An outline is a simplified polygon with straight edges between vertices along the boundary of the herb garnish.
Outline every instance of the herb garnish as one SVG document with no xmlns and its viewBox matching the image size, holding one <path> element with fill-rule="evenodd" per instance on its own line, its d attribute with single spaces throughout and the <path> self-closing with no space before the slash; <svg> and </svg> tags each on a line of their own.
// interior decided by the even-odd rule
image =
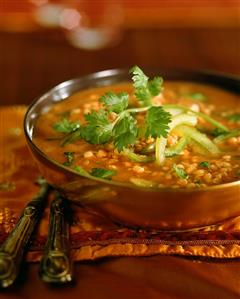
<svg viewBox="0 0 240 299">
<path fill-rule="evenodd" d="M 113 178 L 111 177 L 116 174 L 116 171 L 112 170 L 105 169 L 101 168 L 93 168 L 90 173 L 90 175 L 100 178 L 109 179 Z"/>
<path fill-rule="evenodd" d="M 227 132 L 222 130 L 223 129 L 217 128 L 213 129 L 210 133 L 213 137 L 216 137 L 223 134 L 227 134 Z"/>
<path fill-rule="evenodd" d="M 173 170 L 174 170 L 176 175 L 180 178 L 183 179 L 187 179 L 188 177 L 188 175 L 185 171 L 185 170 L 179 167 L 175 164 L 173 166 Z"/>
<path fill-rule="evenodd" d="M 151 80 L 147 77 L 139 67 L 135 66 L 130 71 L 133 75 L 133 79 L 135 90 L 135 94 L 140 103 L 144 107 L 129 108 L 129 95 L 125 92 L 118 93 L 108 92 L 98 99 L 102 104 L 103 108 L 85 115 L 85 123 L 81 127 L 79 122 L 72 122 L 65 118 L 53 126 L 56 131 L 66 134 L 61 142 L 61 146 L 77 141 L 79 139 L 83 139 L 88 142 L 94 144 L 98 144 L 113 143 L 116 149 L 120 152 L 134 144 L 139 137 L 140 129 L 142 133 L 142 137 L 165 138 L 167 137 L 171 120 L 171 114 L 163 109 L 161 106 L 152 106 L 151 98 L 159 94 L 162 90 L 163 79 L 159 77 L 155 77 Z M 136 116 L 137 113 L 146 113 L 145 121 L 139 125 Z M 71 165 L 72 161 L 67 160 L 64 165 Z M 113 120 L 111 113 L 115 113 Z M 66 159 L 72 159 L 68 157 Z"/>
<path fill-rule="evenodd" d="M 127 93 L 123 92 L 116 94 L 112 92 L 107 92 L 106 94 L 101 97 L 100 97 L 99 101 L 103 104 L 108 111 L 111 112 L 119 113 L 125 110 L 128 106 L 128 99 L 129 97 Z"/>
<path fill-rule="evenodd" d="M 72 122 L 66 118 L 63 118 L 62 120 L 58 122 L 53 125 L 54 130 L 58 131 L 56 132 L 66 133 L 70 133 L 80 128 L 80 124 L 77 120 L 77 122 Z"/>
<path fill-rule="evenodd" d="M 163 79 L 160 77 L 155 77 L 151 80 L 149 82 L 149 79 L 138 66 L 134 66 L 130 71 L 131 75 L 132 73 L 133 75 L 132 79 L 134 83 L 133 83 L 135 90 L 135 95 L 142 105 L 143 106 L 147 106 L 152 104 L 150 99 L 154 96 L 156 96 L 162 91 L 163 87 Z"/>
<path fill-rule="evenodd" d="M 139 67 L 135 66 L 130 71 L 133 75 L 134 86 L 135 88 L 135 95 L 143 107 L 129 108 L 129 95 L 125 92 L 116 93 L 108 92 L 99 98 L 99 100 L 102 104 L 102 109 L 84 115 L 86 123 L 82 125 L 78 122 L 72 122 L 65 118 L 54 124 L 53 128 L 59 132 L 67 134 L 62 140 L 61 144 L 62 146 L 74 142 L 79 139 L 83 139 L 92 144 L 103 144 L 112 142 L 119 152 L 130 145 L 134 144 L 138 137 L 139 127 L 136 117 L 136 113 L 142 113 L 147 112 L 145 122 L 141 124 L 145 137 L 151 136 L 155 138 L 160 137 L 167 137 L 169 127 L 168 125 L 171 120 L 170 113 L 166 112 L 161 106 L 152 106 L 151 99 L 154 96 L 158 95 L 162 90 L 163 79 L 159 77 L 155 77 L 151 80 L 145 75 Z M 115 113 L 115 117 L 113 121 L 110 117 L 111 113 Z"/>
<path fill-rule="evenodd" d="M 102 110 L 96 111 L 94 111 L 84 116 L 86 121 L 86 125 L 82 127 L 81 133 L 81 137 L 88 142 L 94 144 L 102 144 L 106 143 L 110 140 L 112 133 L 113 125 L 109 120 L 107 111 L 100 109 Z"/>
<path fill-rule="evenodd" d="M 206 161 L 203 161 L 199 163 L 199 166 L 205 168 L 210 168 L 210 162 Z"/>
<path fill-rule="evenodd" d="M 64 156 L 66 157 L 67 161 L 62 164 L 65 166 L 71 166 L 73 162 L 74 158 L 74 154 L 76 153 L 72 152 L 64 152 Z"/>
<path fill-rule="evenodd" d="M 114 127 L 113 132 L 113 142 L 116 147 L 119 151 L 123 151 L 122 150 L 129 145 L 133 144 L 136 140 L 138 134 L 138 130 L 137 125 L 136 127 L 137 122 L 135 118 L 129 114 L 125 114 L 127 115 L 121 119 Z"/>
<path fill-rule="evenodd" d="M 166 138 L 168 134 L 169 127 L 168 124 L 170 123 L 171 119 L 171 114 L 165 111 L 162 107 L 158 106 L 153 106 L 147 111 L 146 122 L 145 120 L 146 126 L 146 134 L 145 132 L 146 138 L 150 136 L 156 138 L 162 136 Z"/>
<path fill-rule="evenodd" d="M 207 100 L 206 94 L 205 96 L 203 93 L 199 92 L 191 92 L 193 93 L 188 93 L 183 95 L 192 100 L 194 100 L 202 102 L 208 101 Z"/>
<path fill-rule="evenodd" d="M 86 170 L 79 166 L 75 166 L 74 169 L 76 171 L 80 174 L 84 176 L 89 175 L 89 174 Z"/>
<path fill-rule="evenodd" d="M 210 163 L 207 161 L 203 161 L 198 164 L 200 167 L 206 168 L 210 168 Z"/>
<path fill-rule="evenodd" d="M 227 116 L 227 119 L 231 121 L 232 122 L 240 122 L 240 113 L 237 113 Z"/>
<path fill-rule="evenodd" d="M 151 136 L 154 137 L 166 136 L 169 128 L 168 125 L 171 121 L 169 113 L 159 106 L 147 106 L 140 108 L 128 108 L 129 102 L 129 95 L 124 92 L 118 93 L 108 92 L 100 97 L 99 101 L 103 104 L 103 108 L 98 111 L 94 111 L 86 115 L 85 116 L 86 124 L 81 127 L 81 137 L 88 142 L 94 144 L 102 144 L 112 142 L 119 152 L 130 145 L 134 144 L 138 136 L 139 127 L 135 117 L 136 113 L 148 112 L 144 123 L 145 131 L 145 137 Z M 135 91 L 138 96 L 139 101 L 143 104 L 152 104 L 149 101 L 153 96 L 159 94 L 162 88 L 162 78 L 156 77 L 152 80 L 148 81 L 148 77 L 138 67 L 134 67 L 131 71 L 134 75 L 133 76 Z M 111 121 L 109 116 L 111 112 L 115 112 L 115 120 Z"/>
</svg>

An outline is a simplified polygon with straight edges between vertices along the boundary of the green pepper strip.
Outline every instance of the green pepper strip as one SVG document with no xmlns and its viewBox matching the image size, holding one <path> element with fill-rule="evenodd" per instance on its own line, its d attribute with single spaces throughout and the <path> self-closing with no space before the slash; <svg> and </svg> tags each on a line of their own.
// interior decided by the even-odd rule
<svg viewBox="0 0 240 299">
<path fill-rule="evenodd" d="M 188 140 L 186 136 L 182 136 L 176 145 L 169 148 L 166 148 L 165 151 L 165 155 L 166 157 L 170 157 L 180 154 L 184 149 L 188 142 Z"/>
<path fill-rule="evenodd" d="M 195 116 L 187 114 L 183 113 L 185 114 L 180 114 L 173 117 L 171 122 L 169 125 L 170 129 L 169 132 L 175 128 L 176 127 L 182 124 L 186 124 L 188 125 L 195 126 L 197 122 L 197 120 Z M 167 143 L 167 139 L 163 137 L 159 137 L 157 138 L 156 139 L 156 144 L 155 153 L 156 161 L 159 165 L 163 164 L 163 163 L 165 159 L 165 150 Z"/>
<path fill-rule="evenodd" d="M 130 150 L 125 148 L 122 152 L 123 155 L 127 157 L 134 162 L 138 162 L 143 163 L 150 162 L 155 160 L 154 157 L 150 157 L 145 155 L 141 155 L 137 154 Z"/>
<path fill-rule="evenodd" d="M 225 132 L 229 132 L 229 129 L 225 126 L 219 122 L 209 116 L 205 114 L 200 112 L 196 112 L 192 110 L 189 108 L 183 107 L 185 106 L 171 104 L 162 105 L 164 106 L 162 107 L 165 108 L 169 110 L 169 112 L 171 108 L 175 110 L 178 109 L 182 109 L 183 112 L 190 112 L 200 117 L 201 117 L 211 124 Z"/>
<path fill-rule="evenodd" d="M 187 137 L 188 138 L 198 145 L 199 147 L 204 149 L 209 153 L 213 154 L 217 154 L 221 152 L 220 151 L 218 147 L 204 134 L 200 132 L 196 129 L 185 125 L 180 125 L 173 130 L 177 132 L 177 133 Z"/>
</svg>

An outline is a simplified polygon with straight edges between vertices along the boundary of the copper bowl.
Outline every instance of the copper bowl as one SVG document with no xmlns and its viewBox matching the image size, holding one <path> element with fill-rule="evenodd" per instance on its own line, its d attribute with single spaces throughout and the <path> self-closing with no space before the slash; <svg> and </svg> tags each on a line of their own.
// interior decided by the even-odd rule
<svg viewBox="0 0 240 299">
<path fill-rule="evenodd" d="M 214 224 L 231 217 L 240 215 L 240 181 L 193 190 L 189 189 L 176 190 L 172 189 L 149 189 L 137 187 L 129 184 L 121 184 L 116 182 L 100 179 L 90 176 L 83 176 L 51 159 L 35 145 L 32 139 L 36 122 L 39 116 L 44 113 L 53 105 L 60 101 L 64 101 L 68 97 L 78 91 L 93 87 L 110 85 L 118 82 L 129 81 L 130 77 L 127 70 L 108 70 L 89 75 L 81 78 L 73 79 L 60 84 L 35 100 L 30 106 L 26 114 L 24 122 L 25 132 L 28 144 L 36 160 L 42 175 L 52 184 L 62 192 L 71 200 L 76 203 L 103 214 L 122 224 L 137 227 L 148 227 L 169 230 L 183 230 L 201 227 Z M 239 81 L 235 78 L 220 74 L 205 72 L 181 71 L 148 70 L 147 73 L 151 75 L 161 74 L 167 80 L 183 80 L 199 82 L 217 85 L 233 92 L 239 91 Z"/>
</svg>

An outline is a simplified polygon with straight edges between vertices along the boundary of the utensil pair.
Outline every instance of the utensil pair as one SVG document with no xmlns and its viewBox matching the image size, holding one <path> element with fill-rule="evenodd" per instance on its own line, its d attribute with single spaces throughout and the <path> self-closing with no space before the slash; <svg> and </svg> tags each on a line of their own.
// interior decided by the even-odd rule
<svg viewBox="0 0 240 299">
<path fill-rule="evenodd" d="M 53 283 L 64 283 L 72 281 L 72 265 L 70 257 L 69 244 L 69 223 L 66 219 L 64 214 L 68 212 L 67 200 L 60 195 L 56 190 L 55 192 L 55 197 L 51 204 L 49 227 L 48 237 L 40 264 L 39 275 L 43 281 Z M 10 234 L 0 248 L 0 287 L 5 288 L 11 286 L 14 282 L 19 274 L 22 261 L 30 239 L 43 212 L 47 198 L 51 188 L 45 181 L 43 181 L 39 192 L 34 199 L 29 202 L 24 209 L 20 217 L 18 222 Z"/>
</svg>

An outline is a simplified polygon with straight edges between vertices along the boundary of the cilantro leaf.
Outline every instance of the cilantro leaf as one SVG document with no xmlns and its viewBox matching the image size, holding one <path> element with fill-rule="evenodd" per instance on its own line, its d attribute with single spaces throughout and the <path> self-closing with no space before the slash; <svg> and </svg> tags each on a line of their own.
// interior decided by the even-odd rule
<svg viewBox="0 0 240 299">
<path fill-rule="evenodd" d="M 187 179 L 188 177 L 188 176 L 184 169 L 177 167 L 177 166 L 175 163 L 173 166 L 173 169 L 175 173 L 177 176 L 178 177 L 182 179 Z"/>
<path fill-rule="evenodd" d="M 210 135 L 214 137 L 218 137 L 220 135 L 226 134 L 228 133 L 219 128 L 214 128 L 210 133 Z"/>
<path fill-rule="evenodd" d="M 108 110 L 110 112 L 120 113 L 128 107 L 128 97 L 129 97 L 127 93 L 123 92 L 117 94 L 112 92 L 109 92 L 107 93 L 101 97 L 100 97 L 99 101 L 103 103 L 103 104 Z"/>
<path fill-rule="evenodd" d="M 125 146 L 126 148 L 126 146 L 134 143 L 137 137 L 138 131 L 138 129 L 136 125 L 136 120 L 130 114 L 126 114 L 121 120 L 120 119 L 114 127 L 113 132 L 113 140 L 114 144 L 120 152 L 121 151 L 122 151 Z"/>
<path fill-rule="evenodd" d="M 210 163 L 207 161 L 203 161 L 199 163 L 199 166 L 205 168 L 210 168 Z"/>
<path fill-rule="evenodd" d="M 134 66 L 131 70 L 130 68 L 130 73 L 134 74 L 133 75 L 132 79 L 134 83 L 134 86 L 136 89 L 141 88 L 147 88 L 148 81 L 149 79 L 138 66 Z"/>
<path fill-rule="evenodd" d="M 154 77 L 153 80 L 149 81 L 149 79 L 138 66 L 134 66 L 130 71 L 133 75 L 132 79 L 134 83 L 133 83 L 135 90 L 135 95 L 137 98 L 144 106 L 151 105 L 151 98 L 154 96 L 158 95 L 162 90 L 163 79 L 159 77 Z"/>
<path fill-rule="evenodd" d="M 53 129 L 59 132 L 64 133 L 70 133 L 80 128 L 80 124 L 77 120 L 77 122 L 72 122 L 66 118 L 63 118 L 62 120 L 58 122 L 53 125 Z"/>
<path fill-rule="evenodd" d="M 156 96 L 162 91 L 163 87 L 162 84 L 163 86 L 163 79 L 160 77 L 154 77 L 153 80 L 149 81 L 148 86 L 148 88 L 152 96 Z"/>
<path fill-rule="evenodd" d="M 103 144 L 109 141 L 111 137 L 112 133 L 113 125 L 109 121 L 107 112 L 103 110 L 98 110 L 100 111 L 93 111 L 93 112 L 86 115 L 85 116 L 87 123 L 86 125 L 82 127 L 81 134 L 82 138 L 86 140 L 88 142 L 94 144 Z"/>
<path fill-rule="evenodd" d="M 186 97 L 192 100 L 196 100 L 197 101 L 203 102 L 207 101 L 207 96 L 204 94 L 200 92 L 191 92 L 193 93 L 188 93 L 183 96 L 187 96 Z"/>
<path fill-rule="evenodd" d="M 74 154 L 76 153 L 72 152 L 64 152 L 64 156 L 66 157 L 67 161 L 62 164 L 65 166 L 71 166 L 73 162 L 74 158 Z"/>
<path fill-rule="evenodd" d="M 232 122 L 240 122 L 240 113 L 236 113 L 231 115 L 230 115 L 226 118 Z"/>
<path fill-rule="evenodd" d="M 70 133 L 63 138 L 60 144 L 62 147 L 68 144 L 73 143 L 80 139 L 81 139 L 81 128 L 78 129 Z"/>
<path fill-rule="evenodd" d="M 90 174 L 86 171 L 86 170 L 79 166 L 75 166 L 74 169 L 74 170 L 80 174 L 81 175 L 86 176 Z"/>
<path fill-rule="evenodd" d="M 168 133 L 169 127 L 168 123 L 169 124 L 171 120 L 171 114 L 166 111 L 160 106 L 153 106 L 147 111 L 146 120 L 145 118 L 146 131 L 145 136 L 148 137 L 150 136 L 156 138 L 162 136 L 166 138 Z"/>
<path fill-rule="evenodd" d="M 116 171 L 112 170 L 105 169 L 101 168 L 93 168 L 90 173 L 91 175 L 99 178 L 110 179 L 111 179 L 112 176 L 116 174 Z"/>
</svg>

